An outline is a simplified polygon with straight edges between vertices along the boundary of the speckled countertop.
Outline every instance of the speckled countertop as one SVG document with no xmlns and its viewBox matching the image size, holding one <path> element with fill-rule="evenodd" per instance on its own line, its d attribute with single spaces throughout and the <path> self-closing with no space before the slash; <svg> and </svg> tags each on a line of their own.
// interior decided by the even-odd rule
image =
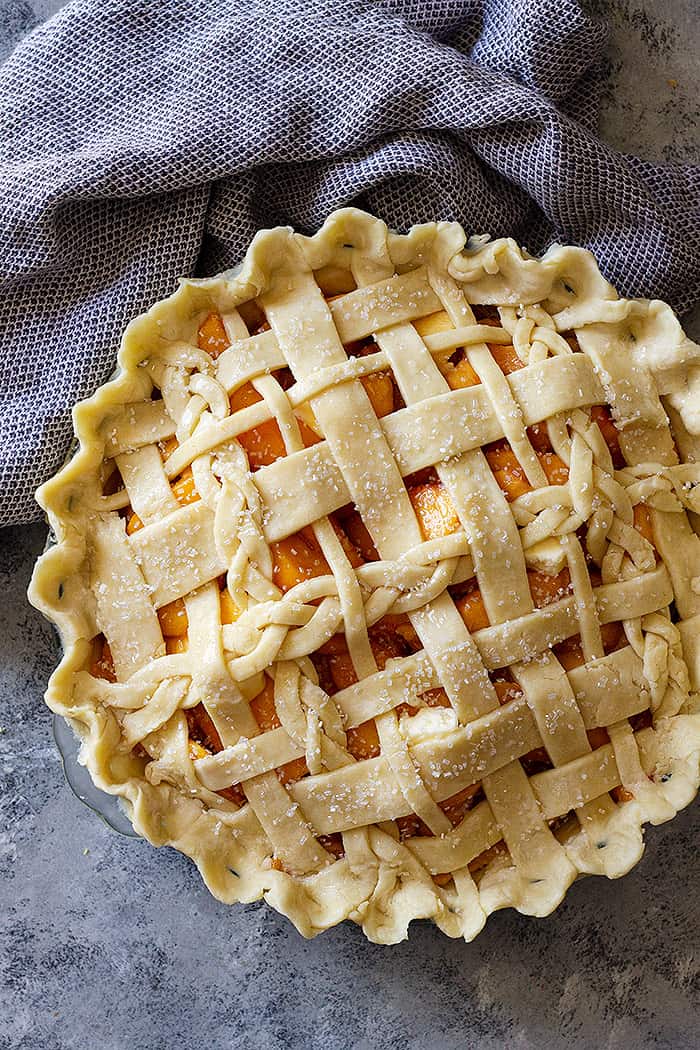
<svg viewBox="0 0 700 1050">
<path fill-rule="evenodd" d="M 560 909 L 547 920 L 529 920 L 509 911 L 496 914 L 475 944 L 450 941 L 428 924 L 413 924 L 410 941 L 392 949 L 370 945 L 350 923 L 305 943 L 286 921 L 261 904 L 227 909 L 208 896 L 192 864 L 176 853 L 117 835 L 75 799 L 65 783 L 41 695 L 57 655 L 52 629 L 26 603 L 24 595 L 34 559 L 44 543 L 45 529 L 37 526 L 0 531 L 0 756 L 0 1049 L 5 1050 L 150 1050 L 209 1047 L 236 1050 L 403 1048 L 426 1050 L 525 1048 L 688 1048 L 698 1046 L 699 973 L 697 846 L 700 829 L 700 804 L 684 812 L 673 823 L 647 831 L 647 854 L 638 868 L 620 882 L 586 879 L 572 888 Z M 698 126 L 697 0 L 597 0 L 596 7 L 613 17 L 609 80 L 602 117 L 603 135 L 617 147 L 655 159 L 698 161 L 700 137 Z M 0 57 L 61 3 L 50 0 L 0 0 Z M 690 331 L 700 337 L 697 312 Z"/>
</svg>

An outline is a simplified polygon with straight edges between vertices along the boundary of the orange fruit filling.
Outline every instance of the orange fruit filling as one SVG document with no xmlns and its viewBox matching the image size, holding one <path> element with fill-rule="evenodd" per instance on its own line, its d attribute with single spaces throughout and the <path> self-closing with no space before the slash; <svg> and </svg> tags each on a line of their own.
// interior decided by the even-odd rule
<svg viewBox="0 0 700 1050">
<path fill-rule="evenodd" d="M 489 348 L 494 359 L 499 366 L 502 372 L 506 375 L 525 367 L 525 363 L 520 358 L 512 345 L 503 345 L 490 343 Z M 479 323 L 488 323 L 483 321 Z"/>
<path fill-rule="evenodd" d="M 447 490 L 440 482 L 429 484 L 423 484 L 407 490 L 419 523 L 422 535 L 425 541 L 442 537 L 458 531 L 461 527 L 458 515 Z"/>
<path fill-rule="evenodd" d="M 378 734 L 374 718 L 347 730 L 347 748 L 356 760 L 362 761 L 377 757 L 380 753 L 380 746 Z"/>
<path fill-rule="evenodd" d="M 520 687 L 517 683 L 506 678 L 497 678 L 493 681 L 494 687 L 501 707 L 523 695 Z"/>
<path fill-rule="evenodd" d="M 256 470 L 286 456 L 287 452 L 278 424 L 274 419 L 270 419 L 247 431 L 238 435 L 237 439 L 246 451 L 252 471 Z M 232 413 L 248 407 L 263 400 L 251 383 L 245 383 L 231 394 L 229 399 Z M 297 418 L 304 447 L 308 447 L 322 440 L 302 419 Z"/>
<path fill-rule="evenodd" d="M 215 360 L 230 344 L 222 318 L 218 313 L 211 312 L 203 321 L 198 331 L 198 347 L 206 352 Z"/>
<path fill-rule="evenodd" d="M 465 817 L 467 812 L 473 808 L 477 800 L 478 795 L 481 790 L 481 784 L 478 782 L 467 787 L 439 803 L 440 807 L 446 815 L 454 827 L 458 826 Z"/>
<path fill-rule="evenodd" d="M 342 532 L 346 535 L 356 551 L 358 551 L 364 562 L 379 561 L 379 555 L 375 547 L 369 532 L 366 527 L 359 513 L 353 508 L 349 510 L 344 509 L 337 514 Z"/>
<path fill-rule="evenodd" d="M 455 363 L 453 368 L 447 373 L 446 378 L 450 388 L 456 390 L 478 385 L 480 384 L 480 378 L 469 362 L 465 355 Z"/>
<path fill-rule="evenodd" d="M 101 634 L 95 637 L 92 642 L 92 650 L 89 671 L 93 677 L 100 678 L 110 682 L 116 682 L 116 675 L 112 655 L 109 645 L 104 636 Z"/>
<path fill-rule="evenodd" d="M 201 703 L 185 711 L 190 736 L 189 745 L 190 758 L 194 761 L 211 753 L 216 753 L 222 750 L 221 740 L 214 724 L 206 709 Z M 240 806 L 244 805 L 246 801 L 245 795 L 239 784 L 221 789 L 215 793 Z"/>
<path fill-rule="evenodd" d="M 179 598 L 161 607 L 158 611 L 158 617 L 162 633 L 167 637 L 180 637 L 187 634 L 188 626 L 188 618 L 183 598 Z"/>
<path fill-rule="evenodd" d="M 330 569 L 310 527 L 281 540 L 270 544 L 273 564 L 272 578 L 275 585 L 285 592 L 305 580 L 329 574 Z"/>
<path fill-rule="evenodd" d="M 469 872 L 474 876 L 483 870 L 493 860 L 500 856 L 505 856 L 507 853 L 507 848 L 504 842 L 499 842 L 482 853 L 473 860 L 468 865 Z"/>
<path fill-rule="evenodd" d="M 362 384 L 368 396 L 376 415 L 380 418 L 394 412 L 394 383 L 388 372 L 377 372 L 361 378 Z"/>
<path fill-rule="evenodd" d="M 266 677 L 264 689 L 250 702 L 251 710 L 260 728 L 264 732 L 279 728 L 281 724 L 276 712 L 274 700 L 274 686 L 272 680 Z M 278 778 L 283 784 L 292 783 L 300 779 L 308 773 L 305 759 L 302 757 L 291 761 L 280 767 L 276 771 Z"/>
<path fill-rule="evenodd" d="M 271 545 L 274 582 L 284 593 L 305 580 L 331 573 L 329 566 L 310 526 Z M 432 472 L 431 479 L 407 487 L 425 541 L 456 533 L 462 526 L 449 494 Z M 370 642 L 381 670 L 389 659 L 421 647 L 407 617 L 388 617 L 370 631 Z M 330 520 L 353 567 L 380 557 L 360 516 L 354 508 L 344 508 Z M 510 502 L 532 489 L 510 445 L 503 440 L 484 450 L 497 482 Z M 239 436 L 253 471 L 287 455 L 277 421 L 269 420 Z M 222 749 L 221 739 L 203 704 L 185 711 L 190 732 L 190 755 L 194 759 Z M 184 601 L 178 598 L 157 611 L 168 654 L 187 650 L 188 619 Z M 337 635 L 321 649 L 334 690 L 346 688 L 357 680 L 343 635 Z M 551 448 L 545 424 L 534 424 L 527 432 L 550 485 L 564 485 L 568 479 L 568 468 Z M 572 588 L 567 569 L 554 576 L 528 569 L 528 582 L 535 607 L 540 608 L 565 596 Z M 378 418 L 393 412 L 396 402 L 396 388 L 389 372 L 367 375 L 361 380 Z M 475 632 L 491 625 L 475 578 L 454 601 L 469 630 Z M 358 762 L 378 756 L 381 748 L 374 718 L 347 731 L 348 748 Z M 221 315 L 210 312 L 198 329 L 198 346 L 215 360 L 230 344 Z M 275 708 L 273 682 L 266 677 L 264 688 L 249 705 L 262 732 L 281 726 Z M 600 428 L 616 467 L 624 465 L 617 428 L 607 407 L 593 406 L 590 417 Z M 455 827 L 478 800 L 482 785 L 476 782 L 439 804 Z M 101 635 L 94 639 L 89 673 L 110 681 L 117 680 L 108 643 Z M 464 353 L 446 376 L 452 389 L 476 385 L 481 381 Z M 575 635 L 553 648 L 566 671 L 584 663 L 580 639 Z M 488 344 L 494 359 L 506 376 L 525 366 L 511 345 Z M 173 494 L 182 507 L 199 499 L 189 466 L 171 485 Z M 230 395 L 233 413 L 263 400 L 249 382 Z M 275 770 L 282 784 L 292 783 L 309 773 L 303 756 Z M 625 643 L 622 625 L 614 622 L 600 628 L 606 654 Z M 415 322 L 416 329 L 423 335 L 453 327 L 443 312 Z M 634 506 L 634 527 L 653 545 L 653 529 L 648 507 Z M 523 695 L 518 685 L 504 677 L 493 681 L 501 705 Z M 397 820 L 401 837 L 431 833 L 415 815 Z M 545 748 L 538 748 L 522 758 L 527 771 L 551 767 Z M 240 613 L 225 587 L 221 592 L 221 623 L 233 623 Z M 430 707 L 449 707 L 449 699 L 442 687 L 425 692 L 423 699 Z M 506 848 L 500 843 L 470 862 L 469 869 L 475 873 Z M 319 842 L 336 857 L 344 855 L 340 834 L 320 837 Z M 306 448 L 323 439 L 301 419 L 297 420 Z M 605 728 L 588 731 L 591 747 L 600 747 L 610 739 Z M 221 790 L 219 794 L 242 805 L 246 798 L 240 785 Z M 158 443 L 164 460 L 178 447 L 174 437 Z M 127 532 L 131 534 L 143 526 L 134 512 L 128 516 Z M 634 797 L 620 786 L 610 793 L 617 802 Z M 417 708 L 405 703 L 396 708 L 396 713 L 414 713 Z M 373 353 L 374 344 L 360 345 L 358 354 Z M 486 315 L 478 323 L 498 325 L 498 319 Z M 452 876 L 434 876 L 441 886 Z M 259 331 L 269 327 L 263 319 L 257 321 Z"/>
<path fill-rule="evenodd" d="M 618 429 L 614 422 L 610 409 L 604 405 L 593 405 L 590 410 L 591 421 L 597 424 L 611 454 L 613 465 L 617 470 L 625 466 L 625 461 L 620 446 Z"/>
<path fill-rule="evenodd" d="M 195 486 L 191 468 L 187 467 L 179 477 L 177 481 L 171 484 L 172 493 L 180 506 L 184 506 L 198 501 L 200 497 Z M 143 528 L 143 523 L 137 514 L 127 508 L 128 517 L 126 529 L 127 535 L 131 535 Z"/>
<path fill-rule="evenodd" d="M 653 546 L 655 545 L 651 515 L 648 507 L 644 504 L 638 504 L 633 507 L 634 525 L 635 529 Z M 658 562 L 658 553 L 656 553 L 656 559 Z"/>
<path fill-rule="evenodd" d="M 239 441 L 246 451 L 252 469 L 256 470 L 285 456 L 286 450 L 277 422 L 273 420 L 268 420 L 237 437 Z M 201 325 L 198 332 L 198 347 L 208 353 L 215 360 L 230 344 L 221 316 L 216 313 L 210 313 Z M 229 396 L 231 411 L 235 412 L 259 402 L 262 398 L 250 383 L 245 383 Z M 302 439 L 306 448 L 322 440 L 303 420 L 298 419 Z M 263 330 L 270 326 L 256 318 L 257 330 Z"/>
<path fill-rule="evenodd" d="M 544 423 L 537 423 L 527 428 L 527 435 L 533 447 L 537 453 L 544 452 L 551 452 L 552 450 L 546 424 Z"/>
<path fill-rule="evenodd" d="M 571 581 L 568 569 L 563 569 L 558 575 L 551 575 L 533 570 L 527 570 L 529 588 L 536 608 L 541 608 L 566 596 L 571 590 Z"/>
<path fill-rule="evenodd" d="M 527 492 L 532 491 L 532 487 L 528 481 L 524 470 L 508 442 L 500 442 L 485 449 L 486 458 L 498 484 L 505 494 L 507 501 L 511 502 Z M 568 469 L 562 460 L 553 452 L 536 450 L 536 454 L 550 485 L 564 485 L 568 479 Z"/>
<path fill-rule="evenodd" d="M 224 587 L 220 593 L 220 610 L 221 622 L 223 625 L 233 623 L 238 618 L 240 611 L 231 596 L 228 590 Z"/>
<path fill-rule="evenodd" d="M 554 646 L 553 650 L 566 672 L 583 665 L 584 659 L 580 636 L 575 635 Z M 601 636 L 604 650 L 606 654 L 616 650 L 624 643 L 624 630 L 620 622 L 612 622 L 601 626 Z"/>
<path fill-rule="evenodd" d="M 402 638 L 381 623 L 370 630 L 370 644 L 379 669 L 383 671 L 389 659 L 406 655 L 409 648 Z M 328 655 L 328 666 L 334 690 L 340 690 L 356 683 L 357 679 L 350 655 L 343 636 L 336 636 L 331 651 Z M 371 719 L 347 730 L 347 748 L 358 761 L 376 757 L 380 754 L 379 739 L 374 719 Z M 403 703 L 396 708 L 397 716 L 406 711 L 412 712 L 416 709 Z"/>
<path fill-rule="evenodd" d="M 472 581 L 473 585 L 465 594 L 455 599 L 455 604 L 469 631 L 476 632 L 491 625 L 486 611 L 481 593 L 475 581 Z"/>
</svg>

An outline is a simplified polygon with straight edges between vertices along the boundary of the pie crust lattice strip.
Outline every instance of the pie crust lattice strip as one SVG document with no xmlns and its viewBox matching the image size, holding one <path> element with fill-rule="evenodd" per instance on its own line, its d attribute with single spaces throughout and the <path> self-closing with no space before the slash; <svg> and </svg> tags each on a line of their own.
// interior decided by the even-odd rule
<svg viewBox="0 0 700 1050">
<path fill-rule="evenodd" d="M 700 770 L 700 538 L 700 352 L 662 302 L 620 299 L 585 250 L 557 246 L 535 260 L 510 240 L 470 239 L 456 223 L 427 224 L 400 236 L 363 211 L 335 212 L 312 238 L 282 228 L 258 233 L 239 271 L 192 281 L 129 325 L 119 353 L 119 375 L 73 412 L 80 450 L 38 494 L 58 541 L 36 565 L 30 598 L 59 627 L 65 652 L 46 693 L 48 705 L 79 727 L 84 759 L 97 786 L 121 796 L 137 831 L 156 845 L 169 844 L 194 859 L 212 893 L 225 902 L 265 899 L 309 937 L 349 917 L 375 942 L 395 943 L 415 918 L 431 918 L 447 935 L 474 938 L 491 912 L 508 905 L 535 917 L 550 913 L 579 874 L 623 875 L 642 856 L 642 824 L 667 821 L 696 795 Z"/>
</svg>

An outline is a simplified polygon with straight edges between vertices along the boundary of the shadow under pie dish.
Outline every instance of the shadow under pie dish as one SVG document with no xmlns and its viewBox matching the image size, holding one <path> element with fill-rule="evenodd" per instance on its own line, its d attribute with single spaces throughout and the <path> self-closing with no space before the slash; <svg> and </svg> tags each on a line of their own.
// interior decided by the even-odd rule
<svg viewBox="0 0 700 1050">
<path fill-rule="evenodd" d="M 431 918 L 447 935 L 474 938 L 491 912 L 508 905 L 535 917 L 551 913 L 580 874 L 623 875 L 641 858 L 644 822 L 665 822 L 695 797 L 700 779 L 700 537 L 700 352 L 662 302 L 620 299 L 586 250 L 558 246 L 534 260 L 511 240 L 468 241 L 457 223 L 426 224 L 400 236 L 363 211 L 335 212 L 312 238 L 281 228 L 257 234 L 239 272 L 182 283 L 174 295 L 128 325 L 116 378 L 74 409 L 77 455 L 37 493 L 59 542 L 37 562 L 29 597 L 60 629 L 65 653 L 48 686 L 47 704 L 79 726 L 84 760 L 97 787 L 121 797 L 136 831 L 156 845 L 169 844 L 195 860 L 212 894 L 226 902 L 265 899 L 309 937 L 349 917 L 380 944 L 400 941 L 414 918 Z"/>
</svg>

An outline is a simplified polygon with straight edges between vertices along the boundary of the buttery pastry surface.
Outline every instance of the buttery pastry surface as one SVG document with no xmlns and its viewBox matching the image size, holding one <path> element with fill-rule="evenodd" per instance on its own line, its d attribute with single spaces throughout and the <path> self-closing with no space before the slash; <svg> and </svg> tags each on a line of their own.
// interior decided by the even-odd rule
<svg viewBox="0 0 700 1050">
<path fill-rule="evenodd" d="M 97 786 L 122 798 L 136 830 L 156 845 L 172 845 L 195 861 L 213 895 L 228 903 L 264 898 L 309 937 L 349 917 L 375 942 L 395 943 L 415 918 L 431 918 L 447 935 L 474 938 L 491 912 L 508 905 L 534 917 L 551 913 L 579 874 L 623 875 L 641 858 L 644 824 L 665 822 L 694 798 L 700 781 L 700 466 L 700 352 L 663 302 L 621 299 L 583 249 L 556 246 L 535 260 L 510 240 L 469 239 L 456 223 L 427 224 L 400 236 L 361 210 L 343 209 L 310 238 L 283 227 L 257 234 L 239 271 L 181 283 L 178 292 L 129 324 L 120 350 L 118 375 L 73 411 L 79 451 L 38 493 L 58 542 L 37 562 L 29 597 L 59 628 L 65 652 L 45 695 L 52 710 L 73 720 L 82 737 L 82 755 Z"/>
</svg>

